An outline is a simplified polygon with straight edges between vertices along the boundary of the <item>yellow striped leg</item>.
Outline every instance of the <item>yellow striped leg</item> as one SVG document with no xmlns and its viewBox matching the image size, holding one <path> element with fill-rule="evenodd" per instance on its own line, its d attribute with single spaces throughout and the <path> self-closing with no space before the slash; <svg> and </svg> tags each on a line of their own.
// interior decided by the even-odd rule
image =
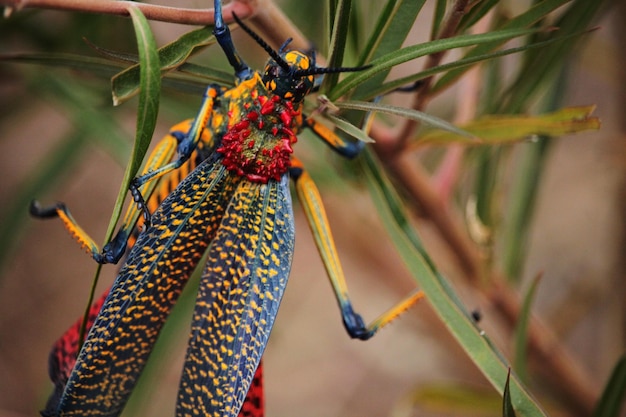
<svg viewBox="0 0 626 417">
<path fill-rule="evenodd" d="M 137 206 L 133 204 L 128 208 L 119 231 L 113 239 L 102 248 L 102 252 L 95 242 L 81 226 L 77 223 L 64 203 L 58 203 L 51 207 L 43 208 L 34 200 L 31 204 L 30 211 L 33 216 L 44 218 L 59 217 L 68 231 L 97 263 L 117 263 L 124 253 L 129 239 L 133 239 L 132 232 L 141 220 L 140 216 L 141 212 Z M 178 137 L 185 135 L 190 131 L 193 121 L 189 119 L 173 126 L 170 131 L 157 145 L 150 155 L 144 168 L 142 174 L 150 173 L 169 163 L 174 158 L 179 142 Z M 151 181 L 144 184 L 139 190 L 144 197 L 153 203 L 148 209 L 153 211 L 158 205 L 171 191 L 181 179 L 185 177 L 196 164 L 195 158 L 191 158 L 191 162 L 181 167 L 176 176 L 171 175 L 158 181 Z M 212 146 L 212 136 L 208 130 L 203 130 L 200 139 L 202 149 Z M 155 199 L 149 199 L 155 191 L 159 196 Z"/>
<path fill-rule="evenodd" d="M 344 274 L 339 260 L 322 201 L 317 188 L 308 173 L 302 169 L 300 162 L 293 159 L 291 173 L 296 185 L 296 190 L 326 270 L 340 307 L 344 324 L 351 337 L 366 340 L 372 337 L 379 329 L 392 321 L 422 298 L 425 294 L 420 290 L 415 290 L 399 303 L 384 313 L 367 326 L 361 316 L 354 311 L 349 296 Z"/>
</svg>

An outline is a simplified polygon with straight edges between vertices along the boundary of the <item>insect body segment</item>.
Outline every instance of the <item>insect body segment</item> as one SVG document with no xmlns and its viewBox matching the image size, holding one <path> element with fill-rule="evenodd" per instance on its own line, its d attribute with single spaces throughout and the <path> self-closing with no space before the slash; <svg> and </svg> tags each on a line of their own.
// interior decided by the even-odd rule
<svg viewBox="0 0 626 417">
<path fill-rule="evenodd" d="M 259 92 L 259 81 L 258 75 L 250 80 L 246 81 L 246 88 L 250 89 L 249 101 L 245 104 L 240 120 L 229 129 L 222 139 L 221 146 L 216 150 L 223 154 L 223 163 L 226 168 L 242 176 L 253 182 L 267 183 L 269 179 L 279 180 L 287 171 L 290 165 L 290 160 L 293 150 L 291 145 L 297 141 L 296 133 L 302 118 L 300 110 L 294 108 L 292 102 L 282 100 L 277 96 L 269 96 Z"/>
</svg>

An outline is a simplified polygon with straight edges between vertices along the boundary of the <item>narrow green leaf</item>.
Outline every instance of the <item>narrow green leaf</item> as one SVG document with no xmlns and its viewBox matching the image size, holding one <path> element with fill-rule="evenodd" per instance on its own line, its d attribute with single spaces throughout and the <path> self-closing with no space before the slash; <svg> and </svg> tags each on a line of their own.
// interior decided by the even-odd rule
<svg viewBox="0 0 626 417">
<path fill-rule="evenodd" d="M 565 36 L 561 36 L 549 39 L 545 41 L 532 43 L 518 47 L 495 51 L 484 54 L 467 57 L 448 63 L 439 65 L 420 72 L 375 86 L 362 94 L 358 92 L 362 91 L 360 87 L 351 97 L 355 99 L 366 100 L 392 92 L 399 87 L 403 87 L 421 79 L 443 72 L 456 69 L 462 69 L 462 73 L 470 69 L 472 65 L 481 62 L 490 60 L 512 54 L 524 52 L 534 49 L 544 48 L 556 42 L 565 42 L 589 32 L 587 31 L 581 31 L 576 33 Z M 455 81 L 450 79 L 450 84 L 440 84 L 438 88 L 443 89 Z"/>
<path fill-rule="evenodd" d="M 140 71 L 140 89 L 135 139 L 131 157 L 127 166 L 105 237 L 105 243 L 110 241 L 118 223 L 131 180 L 137 175 L 144 157 L 147 151 L 156 125 L 160 95 L 161 83 L 159 60 L 155 40 L 146 18 L 136 6 L 130 6 L 128 10 L 132 20 L 136 36 L 139 55 Z M 96 269 L 79 337 L 81 347 L 86 333 L 86 324 L 90 306 L 93 302 L 102 265 L 99 264 Z"/>
<path fill-rule="evenodd" d="M 348 36 L 350 13 L 352 4 L 352 0 L 339 0 L 334 9 L 335 12 L 333 22 L 331 38 L 329 48 L 328 67 L 341 67 L 344 55 Z M 321 90 L 323 92 L 333 87 L 337 82 L 339 76 L 338 72 L 325 75 Z"/>
<path fill-rule="evenodd" d="M 503 398 L 502 403 L 503 401 L 503 414 L 502 412 L 503 417 L 516 417 L 516 414 L 514 410 L 511 398 L 510 387 L 510 368 L 508 373 L 504 389 Z"/>
<path fill-rule="evenodd" d="M 161 85 L 159 56 L 157 52 L 155 40 L 150 30 L 149 24 L 138 8 L 132 7 L 129 9 L 137 37 L 137 42 L 140 61 L 140 92 L 136 127 L 135 144 L 131 158 L 131 164 L 127 172 L 128 183 L 138 172 L 153 135 L 157 120 Z M 125 194 L 128 184 L 126 184 L 121 194 Z"/>
<path fill-rule="evenodd" d="M 377 22 L 365 47 L 359 60 L 358 65 L 363 65 L 389 53 L 396 51 L 401 48 L 417 17 L 426 0 L 389 0 L 379 15 Z M 380 85 L 389 74 L 390 68 L 377 74 L 366 81 L 355 90 L 353 96 L 362 96 L 367 94 L 367 92 Z"/>
<path fill-rule="evenodd" d="M 498 392 L 502 394 L 504 389 L 502 384 L 506 379 L 509 366 L 484 333 L 477 326 L 445 279 L 439 274 L 408 219 L 402 202 L 388 180 L 384 175 L 372 153 L 366 149 L 360 158 L 370 193 L 383 222 L 395 246 L 412 275 L 424 292 L 433 309 L 472 360 Z M 546 415 L 518 379 L 511 376 L 510 389 L 513 406 L 518 414 L 525 417 Z"/>
<path fill-rule="evenodd" d="M 55 53 L 27 53 L 23 54 L 0 55 L 0 61 L 16 62 L 68 68 L 75 70 L 84 71 L 103 77 L 109 78 L 125 66 L 120 63 L 116 63 L 102 58 L 85 56 L 73 54 Z"/>
<path fill-rule="evenodd" d="M 474 35 L 463 35 L 451 38 L 442 39 L 407 47 L 401 49 L 385 55 L 370 62 L 373 67 L 349 75 L 335 86 L 327 95 L 333 101 L 360 85 L 376 74 L 386 71 L 402 63 L 430 54 L 452 49 L 485 43 L 502 42 L 517 37 L 529 34 L 534 32 L 534 30 L 521 29 L 512 29 Z"/>
<path fill-rule="evenodd" d="M 622 355 L 616 364 L 603 392 L 601 397 L 597 404 L 592 417 L 618 417 L 620 414 L 620 410 L 623 409 L 626 396 L 626 354 L 622 354 Z"/>
<path fill-rule="evenodd" d="M 440 32 L 440 28 L 444 18 L 446 14 L 447 2 L 446 0 L 437 0 L 433 17 L 433 23 L 431 28 L 430 39 L 437 39 Z"/>
<path fill-rule="evenodd" d="M 189 57 L 204 48 L 215 43 L 215 39 L 212 33 L 212 27 L 204 27 L 184 34 L 176 40 L 164 46 L 158 50 L 158 55 L 161 71 L 166 72 L 179 67 L 184 64 Z M 115 75 L 112 80 L 113 100 L 116 105 L 128 99 L 136 94 L 139 88 L 139 83 L 140 73 L 139 65 L 134 65 Z M 231 75 L 228 80 L 233 80 Z"/>
<path fill-rule="evenodd" d="M 518 30 L 527 28 L 542 19 L 548 14 L 564 4 L 572 0 L 545 0 L 539 2 L 522 14 L 507 21 L 499 30 Z M 495 49 L 503 43 L 506 39 L 494 40 L 493 41 L 485 42 L 475 47 L 463 57 L 468 58 L 473 56 L 482 55 Z M 449 72 L 439 79 L 436 84 L 432 87 L 431 91 L 435 93 L 454 80 L 455 80 L 463 73 L 463 69 L 458 69 Z"/>
<path fill-rule="evenodd" d="M 546 88 L 546 84 L 552 83 L 555 78 L 563 69 L 564 64 L 571 53 L 579 49 L 579 41 L 575 41 L 555 44 L 548 48 L 533 51 L 525 55 L 523 66 L 519 69 L 517 78 L 510 88 L 505 97 L 506 101 L 496 110 L 507 112 L 518 112 L 524 109 L 528 101 L 533 95 L 542 93 Z M 558 28 L 558 32 L 549 33 L 548 36 L 565 35 L 574 34 L 586 30 L 601 8 L 607 1 L 598 0 L 596 1 L 574 0 L 555 24 Z"/>
<path fill-rule="evenodd" d="M 528 327 L 531 317 L 531 307 L 542 275 L 537 275 L 531 283 L 524 297 L 517 324 L 516 325 L 514 335 L 514 352 L 513 367 L 516 373 L 522 381 L 529 383 L 527 366 L 528 360 L 527 352 L 528 340 Z"/>
<path fill-rule="evenodd" d="M 327 119 L 335 125 L 339 129 L 351 136 L 361 141 L 368 143 L 372 143 L 375 141 L 370 137 L 362 130 L 352 124 L 344 119 L 329 113 L 327 114 L 323 114 L 323 117 Z"/>
<path fill-rule="evenodd" d="M 178 72 L 191 75 L 195 77 L 201 77 L 204 79 L 196 81 L 203 86 L 203 90 L 205 90 L 208 83 L 216 83 L 225 86 L 234 86 L 234 78 L 232 72 L 223 71 L 219 70 L 196 64 L 186 62 L 178 67 Z"/>
<path fill-rule="evenodd" d="M 355 101 L 343 101 L 335 103 L 337 108 L 363 111 L 368 112 L 375 112 L 403 117 L 409 119 L 418 121 L 430 126 L 447 131 L 454 134 L 458 137 L 462 137 L 466 141 L 469 139 L 478 139 L 474 135 L 444 120 L 420 111 L 389 105 L 378 103 Z"/>
<path fill-rule="evenodd" d="M 110 60 L 114 62 L 119 62 L 125 66 L 129 64 L 136 64 L 139 60 L 138 56 L 135 54 L 124 52 L 115 51 L 107 48 L 102 47 L 93 43 L 86 38 L 83 39 L 91 49 L 92 49 L 101 56 Z"/>
<path fill-rule="evenodd" d="M 470 28 L 487 14 L 495 6 L 499 4 L 499 0 L 480 0 L 475 6 L 471 8 L 469 12 L 463 17 L 459 26 L 459 31 L 463 31 Z"/>
<path fill-rule="evenodd" d="M 86 72 L 100 77 L 109 79 L 127 67 L 121 63 L 98 57 L 70 54 L 55 53 L 51 54 L 43 53 L 21 54 L 0 55 L 0 61 L 31 64 L 38 64 L 48 66 L 56 66 Z M 201 94 L 209 83 L 215 83 L 226 86 L 234 85 L 232 73 L 211 68 L 196 64 L 186 62 L 177 66 L 175 71 L 167 72 L 162 81 L 163 87 L 191 94 Z M 128 78 L 117 88 L 121 91 L 137 92 L 138 79 Z M 130 97 L 132 93 L 125 96 Z"/>
<path fill-rule="evenodd" d="M 510 143 L 523 140 L 537 136 L 559 136 L 591 130 L 598 130 L 600 126 L 599 119 L 590 115 L 596 106 L 581 106 L 564 108 L 555 112 L 535 116 L 517 115 L 498 115 L 484 116 L 461 126 L 462 129 L 480 138 L 483 144 Z M 444 144 L 466 140 L 455 133 L 449 131 L 433 130 L 422 135 L 419 139 L 419 144 Z"/>
</svg>

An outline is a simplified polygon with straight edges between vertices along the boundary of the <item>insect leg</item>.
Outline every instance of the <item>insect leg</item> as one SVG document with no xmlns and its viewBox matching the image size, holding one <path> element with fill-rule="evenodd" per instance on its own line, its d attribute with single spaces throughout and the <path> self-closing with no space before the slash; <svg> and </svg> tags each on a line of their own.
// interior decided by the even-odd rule
<svg viewBox="0 0 626 417">
<path fill-rule="evenodd" d="M 121 227 L 115 237 L 100 250 L 97 244 L 77 223 L 64 203 L 59 203 L 50 207 L 43 207 L 36 201 L 32 201 L 30 208 L 30 214 L 39 218 L 45 218 L 60 217 L 65 227 L 93 259 L 100 264 L 109 263 L 117 263 L 124 253 L 130 233 L 137 223 L 139 217 L 139 213 L 134 205 L 128 209 Z M 161 140 L 149 157 L 143 173 L 149 172 L 161 166 L 171 160 L 176 150 L 177 142 L 176 138 L 170 133 Z M 141 192 L 149 198 L 158 183 L 151 183 L 142 187 Z M 184 122 L 173 128 L 181 126 Z"/>
<path fill-rule="evenodd" d="M 219 87 L 209 85 L 205 93 L 200 108 L 196 117 L 191 124 L 188 130 L 182 132 L 180 131 L 172 133 L 178 141 L 177 151 L 179 157 L 174 161 L 152 170 L 132 180 L 129 189 L 139 209 L 143 211 L 144 217 L 144 221 L 149 225 L 150 218 L 150 214 L 140 187 L 149 182 L 173 171 L 179 168 L 188 161 L 194 151 L 202 140 L 203 135 L 207 126 L 211 126 L 210 120 L 213 113 L 216 98 L 221 95 L 224 90 Z"/>
<path fill-rule="evenodd" d="M 308 173 L 302 169 L 300 162 L 294 159 L 290 173 L 295 181 L 295 187 L 309 224 L 316 244 L 326 269 L 337 299 L 346 329 L 351 337 L 366 340 L 372 337 L 379 329 L 393 320 L 425 296 L 421 290 L 416 290 L 399 303 L 367 325 L 359 314 L 355 312 L 350 301 L 343 271 L 339 260 L 322 201 L 317 188 Z"/>
<path fill-rule="evenodd" d="M 341 155 L 348 158 L 353 158 L 361 152 L 365 145 L 363 141 L 358 140 L 352 141 L 347 140 L 336 134 L 329 128 L 323 124 L 311 118 L 306 118 L 305 122 L 307 127 L 309 128 L 330 147 Z"/>
<path fill-rule="evenodd" d="M 253 74 L 252 70 L 248 66 L 238 54 L 232 40 L 232 37 L 228 26 L 224 23 L 222 13 L 221 0 L 214 0 L 215 20 L 215 24 L 213 32 L 220 46 L 224 52 L 230 64 L 234 69 L 236 78 L 239 80 L 243 80 L 250 79 Z"/>
</svg>

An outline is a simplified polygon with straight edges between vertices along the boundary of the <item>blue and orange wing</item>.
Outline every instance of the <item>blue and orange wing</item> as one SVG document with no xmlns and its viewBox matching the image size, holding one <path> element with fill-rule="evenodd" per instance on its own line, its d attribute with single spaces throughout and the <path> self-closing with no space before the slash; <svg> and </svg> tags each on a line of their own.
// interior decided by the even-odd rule
<svg viewBox="0 0 626 417">
<path fill-rule="evenodd" d="M 218 156 L 214 155 L 199 166 L 165 200 L 152 217 L 152 226 L 140 235 L 119 274 L 103 307 L 86 340 L 60 402 L 57 414 L 64 416 L 117 416 L 123 408 L 150 353 L 163 324 L 187 281 L 216 233 L 231 197 L 240 181 L 238 177 L 230 176 L 222 165 Z"/>
<path fill-rule="evenodd" d="M 272 180 L 265 184 L 244 181 L 240 183 L 229 204 L 215 238 L 209 249 L 207 264 L 200 285 L 194 313 L 189 344 L 179 392 L 177 415 L 196 415 L 221 417 L 236 416 L 241 408 L 267 342 L 288 279 L 294 248 L 294 231 L 292 207 L 287 174 L 279 181 Z"/>
</svg>

